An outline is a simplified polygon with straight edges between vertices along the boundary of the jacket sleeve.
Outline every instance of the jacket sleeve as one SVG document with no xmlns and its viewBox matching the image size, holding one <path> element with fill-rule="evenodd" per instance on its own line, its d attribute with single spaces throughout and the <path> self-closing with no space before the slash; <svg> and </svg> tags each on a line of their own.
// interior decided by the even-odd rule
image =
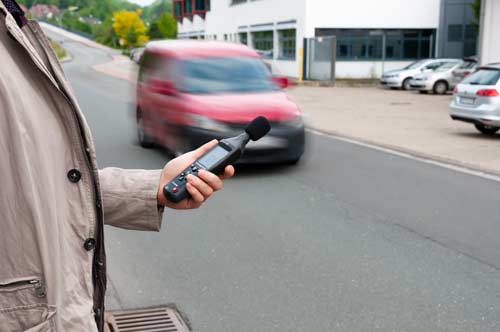
<svg viewBox="0 0 500 332">
<path fill-rule="evenodd" d="M 163 208 L 158 207 L 157 202 L 157 191 L 160 178 L 161 170 L 128 170 L 116 168 L 106 168 L 99 171 L 99 176 L 103 205 L 104 219 L 104 223 L 113 226 L 133 230 L 160 231 L 163 213 Z"/>
</svg>

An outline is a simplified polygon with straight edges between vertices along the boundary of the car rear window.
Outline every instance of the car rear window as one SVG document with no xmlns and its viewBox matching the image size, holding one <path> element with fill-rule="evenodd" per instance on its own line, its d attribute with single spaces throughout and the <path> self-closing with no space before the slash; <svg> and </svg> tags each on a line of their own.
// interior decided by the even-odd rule
<svg viewBox="0 0 500 332">
<path fill-rule="evenodd" d="M 462 84 L 481 85 L 496 85 L 500 78 L 500 70 L 494 69 L 487 69 L 483 68 L 471 74 L 462 81 Z"/>
</svg>

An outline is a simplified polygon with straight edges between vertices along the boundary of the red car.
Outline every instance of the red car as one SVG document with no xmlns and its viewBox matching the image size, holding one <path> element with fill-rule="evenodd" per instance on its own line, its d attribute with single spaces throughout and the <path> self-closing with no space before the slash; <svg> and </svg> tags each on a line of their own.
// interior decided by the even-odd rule
<svg viewBox="0 0 500 332">
<path fill-rule="evenodd" d="M 178 155 L 193 149 L 214 138 L 219 139 L 240 134 L 247 123 L 257 116 L 263 115 L 271 122 L 272 128 L 269 134 L 258 142 L 250 142 L 241 161 L 246 163 L 251 162 L 297 162 L 304 152 L 305 134 L 304 126 L 299 108 L 287 96 L 282 90 L 288 86 L 288 80 L 284 77 L 272 76 L 258 54 L 246 46 L 230 43 L 206 41 L 178 40 L 150 42 L 146 48 L 140 64 L 137 88 L 137 101 L 136 116 L 139 142 L 144 147 L 150 147 L 157 144 Z"/>
</svg>

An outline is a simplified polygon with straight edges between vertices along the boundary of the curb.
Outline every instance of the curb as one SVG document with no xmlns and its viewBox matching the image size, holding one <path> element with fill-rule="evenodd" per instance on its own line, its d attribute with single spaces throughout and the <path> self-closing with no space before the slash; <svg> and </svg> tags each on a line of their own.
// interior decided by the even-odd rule
<svg viewBox="0 0 500 332">
<path fill-rule="evenodd" d="M 425 153 L 398 146 L 373 141 L 366 139 L 348 135 L 334 131 L 321 129 L 310 126 L 308 126 L 306 130 L 334 138 L 337 138 L 353 144 L 358 143 L 360 146 L 365 145 L 368 149 L 371 145 L 374 148 L 378 147 L 382 149 L 391 150 L 396 153 L 402 154 L 422 160 L 434 161 L 435 162 L 447 165 L 461 168 L 472 172 L 481 173 L 484 175 L 492 177 L 500 177 L 500 171 L 493 169 L 483 167 L 468 163 L 463 162 L 453 159 L 440 157 L 435 155 Z"/>
</svg>

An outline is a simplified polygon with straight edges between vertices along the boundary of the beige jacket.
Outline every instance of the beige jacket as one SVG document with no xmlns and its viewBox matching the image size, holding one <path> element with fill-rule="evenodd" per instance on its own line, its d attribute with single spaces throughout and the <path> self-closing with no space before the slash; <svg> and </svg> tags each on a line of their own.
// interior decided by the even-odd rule
<svg viewBox="0 0 500 332">
<path fill-rule="evenodd" d="M 0 332 L 71 332 L 93 332 L 102 330 L 106 276 L 105 254 L 103 244 L 103 222 L 119 227 L 138 230 L 160 230 L 161 214 L 157 205 L 156 194 L 161 171 L 127 170 L 112 168 L 98 171 L 94 147 L 89 129 L 72 91 L 55 56 L 38 24 L 32 22 L 20 29 L 0 0 Z"/>
</svg>

